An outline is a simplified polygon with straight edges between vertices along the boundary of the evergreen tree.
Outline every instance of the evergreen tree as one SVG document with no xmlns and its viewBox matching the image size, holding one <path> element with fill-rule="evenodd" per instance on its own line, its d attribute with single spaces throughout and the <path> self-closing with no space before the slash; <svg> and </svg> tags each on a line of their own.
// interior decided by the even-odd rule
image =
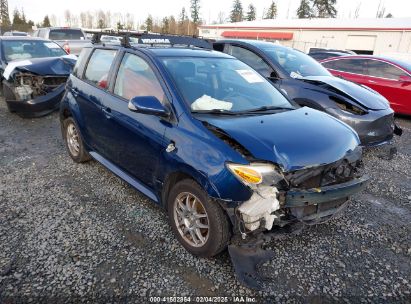
<svg viewBox="0 0 411 304">
<path fill-rule="evenodd" d="M 256 9 L 254 5 L 252 4 L 250 4 L 248 8 L 248 11 L 246 15 L 246 19 L 247 21 L 251 21 L 256 20 Z"/>
<path fill-rule="evenodd" d="M 169 32 L 169 19 L 168 17 L 164 17 L 162 21 L 161 33 L 162 32 L 164 34 L 168 34 Z"/>
<path fill-rule="evenodd" d="M 199 23 L 200 19 L 200 12 L 199 14 L 200 6 L 200 0 L 191 0 L 191 13 L 192 21 L 197 24 Z"/>
<path fill-rule="evenodd" d="M 243 20 L 243 8 L 240 0 L 234 0 L 233 7 L 231 12 L 230 17 L 231 22 L 239 22 Z"/>
<path fill-rule="evenodd" d="M 301 2 L 299 7 L 297 10 L 297 17 L 301 19 L 305 18 L 309 18 L 313 17 L 313 13 L 310 3 L 313 0 L 301 0 Z"/>
<path fill-rule="evenodd" d="M 179 20 L 181 24 L 182 23 L 186 21 L 187 19 L 187 17 L 186 12 L 184 7 L 183 6 L 181 13 L 180 12 L 180 16 Z"/>
<path fill-rule="evenodd" d="M 277 16 L 277 7 L 275 2 L 273 1 L 272 0 L 271 4 L 267 10 L 265 15 L 264 18 L 265 19 L 275 19 Z"/>
<path fill-rule="evenodd" d="M 151 31 L 153 30 L 153 19 L 151 15 L 149 15 L 146 20 L 145 23 L 145 27 L 146 31 L 150 32 Z"/>
<path fill-rule="evenodd" d="M 11 24 L 9 14 L 8 5 L 8 1 L 6 0 L 0 0 L 0 26 L 3 27 L 9 27 Z"/>
<path fill-rule="evenodd" d="M 13 28 L 15 29 L 20 28 L 23 24 L 23 23 L 19 10 L 16 8 L 13 12 L 13 22 L 12 20 Z"/>
<path fill-rule="evenodd" d="M 48 15 L 47 14 L 44 18 L 42 25 L 42 27 L 51 27 L 51 25 L 50 20 Z"/>
<path fill-rule="evenodd" d="M 313 0 L 313 7 L 316 12 L 316 17 L 321 18 L 335 18 L 337 14 L 337 11 L 335 7 L 336 3 L 336 0 Z"/>
<path fill-rule="evenodd" d="M 124 28 L 124 26 L 119 20 L 116 25 L 117 30 L 123 30 Z"/>
<path fill-rule="evenodd" d="M 103 20 L 101 17 L 98 21 L 97 27 L 100 29 L 102 29 L 106 27 L 105 24 L 104 20 Z"/>
</svg>

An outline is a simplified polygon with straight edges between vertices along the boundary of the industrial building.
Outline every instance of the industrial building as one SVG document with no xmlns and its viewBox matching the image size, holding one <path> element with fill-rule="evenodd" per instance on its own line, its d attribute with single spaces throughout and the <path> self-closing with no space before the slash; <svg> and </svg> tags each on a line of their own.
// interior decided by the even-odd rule
<svg viewBox="0 0 411 304">
<path fill-rule="evenodd" d="M 411 18 L 389 18 L 367 19 L 339 19 L 331 18 L 329 19 L 271 19 L 233 23 L 212 25 L 204 25 L 199 27 L 199 35 L 207 38 L 218 39 L 240 38 L 241 39 L 256 39 L 272 41 L 278 40 L 281 44 L 295 48 L 307 53 L 311 47 L 315 47 L 352 50 L 360 54 L 389 55 L 396 55 L 400 57 L 409 57 L 411 53 Z"/>
</svg>

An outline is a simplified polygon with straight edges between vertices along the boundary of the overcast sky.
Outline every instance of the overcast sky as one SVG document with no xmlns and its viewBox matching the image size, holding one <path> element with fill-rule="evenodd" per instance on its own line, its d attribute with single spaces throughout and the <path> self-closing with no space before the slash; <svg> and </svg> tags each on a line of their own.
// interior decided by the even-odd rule
<svg viewBox="0 0 411 304">
<path fill-rule="evenodd" d="M 151 0 L 147 1 L 135 0 L 67 0 L 63 1 L 59 0 L 8 0 L 10 13 L 16 8 L 24 8 L 27 18 L 31 19 L 37 22 L 41 21 L 46 14 L 53 14 L 63 21 L 63 11 L 68 9 L 75 13 L 88 10 L 92 11 L 100 9 L 114 13 L 132 13 L 137 22 L 144 20 L 149 13 L 154 17 L 158 18 L 170 15 L 178 16 L 183 6 L 189 9 L 190 5 L 190 0 Z M 375 17 L 378 5 L 380 0 L 337 0 L 338 17 L 343 18 L 348 18 L 353 15 L 357 6 L 361 5 L 359 13 L 360 17 Z M 218 19 L 219 12 L 224 12 L 227 18 L 232 6 L 233 0 L 201 0 L 201 18 L 208 23 Z M 390 13 L 395 17 L 411 17 L 411 0 L 381 0 L 386 9 L 386 14 Z M 301 0 L 276 0 L 278 11 L 278 18 L 293 18 Z M 255 0 L 253 1 L 243 0 L 242 3 L 245 10 L 251 2 L 257 7 L 258 18 L 261 18 L 264 8 L 268 7 L 272 0 Z"/>
</svg>

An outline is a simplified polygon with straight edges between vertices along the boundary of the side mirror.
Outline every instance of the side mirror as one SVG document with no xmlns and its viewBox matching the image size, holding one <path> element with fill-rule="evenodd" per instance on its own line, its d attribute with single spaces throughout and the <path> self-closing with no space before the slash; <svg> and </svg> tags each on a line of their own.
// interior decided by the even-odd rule
<svg viewBox="0 0 411 304">
<path fill-rule="evenodd" d="M 159 101 L 157 97 L 153 96 L 138 96 L 131 99 L 128 104 L 129 111 L 145 114 L 158 116 L 163 117 L 168 117 L 169 115 L 169 110 Z"/>
<path fill-rule="evenodd" d="M 399 81 L 405 83 L 411 83 L 411 76 L 405 75 L 403 75 L 399 77 Z"/>
</svg>

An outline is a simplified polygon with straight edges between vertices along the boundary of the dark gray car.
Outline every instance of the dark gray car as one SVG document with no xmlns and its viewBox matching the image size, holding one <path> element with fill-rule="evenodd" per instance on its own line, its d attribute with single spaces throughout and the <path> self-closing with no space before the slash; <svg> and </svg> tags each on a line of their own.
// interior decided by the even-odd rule
<svg viewBox="0 0 411 304">
<path fill-rule="evenodd" d="M 351 126 L 359 135 L 362 145 L 367 146 L 373 146 L 388 143 L 392 140 L 394 134 L 401 135 L 401 130 L 394 125 L 394 113 L 386 99 L 375 91 L 367 87 L 333 76 L 319 63 L 309 56 L 297 50 L 268 42 L 248 40 L 218 40 L 214 45 L 214 49 L 227 53 L 245 62 L 271 81 L 274 85 L 290 98 L 302 106 L 306 106 L 323 111 L 337 118 Z"/>
</svg>

